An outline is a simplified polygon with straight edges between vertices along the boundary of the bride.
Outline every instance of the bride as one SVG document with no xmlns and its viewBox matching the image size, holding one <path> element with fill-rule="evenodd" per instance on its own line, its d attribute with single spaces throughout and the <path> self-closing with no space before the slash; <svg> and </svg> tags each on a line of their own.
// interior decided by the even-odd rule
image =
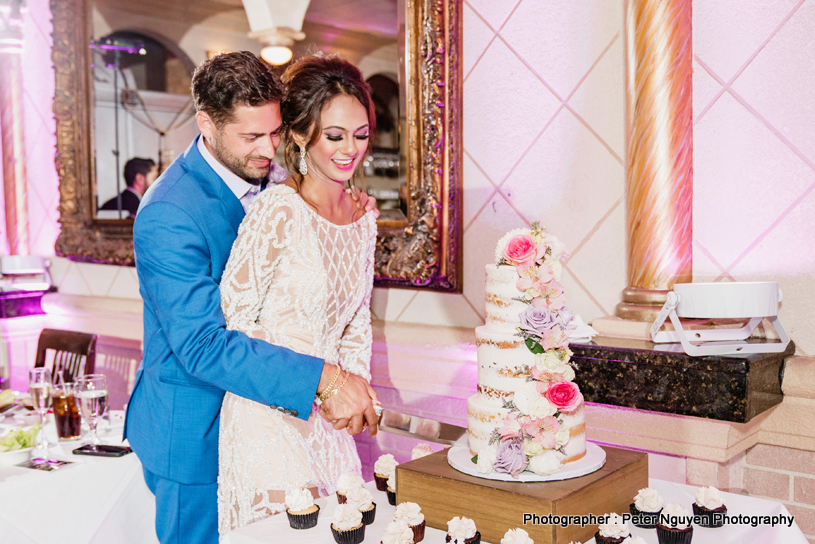
<svg viewBox="0 0 815 544">
<path fill-rule="evenodd" d="M 337 56 L 308 56 L 296 62 L 282 75 L 287 88 L 281 107 L 287 168 L 294 174 L 283 183 L 262 191 L 241 225 L 220 285 L 222 305 L 228 328 L 340 365 L 333 386 L 326 393 L 340 389 L 351 372 L 370 381 L 371 334 L 370 309 L 376 229 L 373 212 L 363 212 L 346 190 L 365 154 L 375 118 L 369 87 L 356 67 Z M 333 494 L 342 472 L 360 473 L 360 462 L 353 440 L 345 429 L 337 430 L 319 415 L 316 403 L 307 421 L 227 392 L 223 401 L 220 421 L 218 495 L 219 532 L 223 534 L 285 509 L 284 499 L 286 488 L 305 487 L 315 496 Z"/>
</svg>

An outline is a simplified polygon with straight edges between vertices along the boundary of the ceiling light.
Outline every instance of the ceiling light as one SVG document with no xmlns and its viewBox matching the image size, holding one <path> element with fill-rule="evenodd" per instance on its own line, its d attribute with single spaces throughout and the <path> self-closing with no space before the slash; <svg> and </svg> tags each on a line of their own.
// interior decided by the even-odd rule
<svg viewBox="0 0 815 544">
<path fill-rule="evenodd" d="M 290 61 L 293 55 L 292 50 L 288 47 L 281 45 L 266 45 L 261 51 L 261 57 L 270 64 L 275 65 L 283 65 Z"/>
</svg>

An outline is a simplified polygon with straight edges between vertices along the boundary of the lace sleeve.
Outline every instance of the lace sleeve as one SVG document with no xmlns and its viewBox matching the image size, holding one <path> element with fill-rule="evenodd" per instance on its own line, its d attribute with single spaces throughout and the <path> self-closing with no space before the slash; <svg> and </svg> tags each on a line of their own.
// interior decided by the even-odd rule
<svg viewBox="0 0 815 544">
<path fill-rule="evenodd" d="M 273 280 L 274 273 L 285 257 L 284 249 L 292 244 L 292 209 L 279 197 L 268 198 L 252 207 L 244 220 L 241 224 L 220 284 L 221 304 L 228 329 L 241 331 L 251 337 L 275 344 L 269 332 L 257 322 L 264 299 Z"/>
<path fill-rule="evenodd" d="M 371 377 L 370 370 L 370 364 L 372 348 L 371 315 L 370 306 L 373 281 L 374 256 L 376 237 L 376 223 L 372 218 L 369 222 L 370 232 L 366 244 L 367 257 L 366 268 L 362 278 L 365 283 L 366 292 L 362 302 L 344 331 L 340 341 L 339 356 L 342 368 L 360 376 L 370 382 Z"/>
</svg>

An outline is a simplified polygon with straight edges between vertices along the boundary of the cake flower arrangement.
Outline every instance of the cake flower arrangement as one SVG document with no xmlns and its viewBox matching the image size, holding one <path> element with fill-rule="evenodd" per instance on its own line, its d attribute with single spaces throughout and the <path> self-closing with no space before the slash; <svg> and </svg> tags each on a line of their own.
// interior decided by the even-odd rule
<svg viewBox="0 0 815 544">
<path fill-rule="evenodd" d="M 552 475 L 560 469 L 561 463 L 558 455 L 570 439 L 570 431 L 563 423 L 563 415 L 579 408 L 583 402 L 582 395 L 574 382 L 575 372 L 570 362 L 571 352 L 568 347 L 568 336 L 574 328 L 572 312 L 566 307 L 562 288 L 559 282 L 562 274 L 561 260 L 569 256 L 561 242 L 535 222 L 530 229 L 514 229 L 499 241 L 496 251 L 497 266 L 513 266 L 518 274 L 516 286 L 521 295 L 515 299 L 527 305 L 521 313 L 517 334 L 534 355 L 534 366 L 528 368 L 527 381 L 509 400 L 504 400 L 504 408 L 509 410 L 501 425 L 493 431 L 488 445 L 473 458 L 479 472 L 486 474 L 492 471 L 509 474 L 517 479 L 523 471 L 527 470 L 541 476 Z"/>
</svg>

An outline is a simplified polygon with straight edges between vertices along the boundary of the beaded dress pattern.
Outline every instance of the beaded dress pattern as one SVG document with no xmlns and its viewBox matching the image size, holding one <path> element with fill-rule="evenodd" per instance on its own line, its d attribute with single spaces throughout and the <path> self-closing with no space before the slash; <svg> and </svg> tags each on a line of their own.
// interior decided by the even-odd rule
<svg viewBox="0 0 815 544">
<path fill-rule="evenodd" d="M 240 228 L 220 284 L 222 306 L 228 329 L 241 331 L 252 337 L 339 364 L 344 369 L 370 381 L 371 333 L 370 308 L 377 223 L 371 211 L 350 225 L 336 225 L 318 215 L 290 186 L 278 185 L 265 190 L 252 205 Z M 305 487 L 325 495 L 335 493 L 337 481 L 343 472 L 360 473 L 361 468 L 354 442 L 345 430 L 337 431 L 319 415 L 315 404 L 307 422 L 228 392 L 223 401 L 220 418 L 218 496 L 219 528 L 221 535 L 285 509 L 285 489 Z"/>
</svg>

